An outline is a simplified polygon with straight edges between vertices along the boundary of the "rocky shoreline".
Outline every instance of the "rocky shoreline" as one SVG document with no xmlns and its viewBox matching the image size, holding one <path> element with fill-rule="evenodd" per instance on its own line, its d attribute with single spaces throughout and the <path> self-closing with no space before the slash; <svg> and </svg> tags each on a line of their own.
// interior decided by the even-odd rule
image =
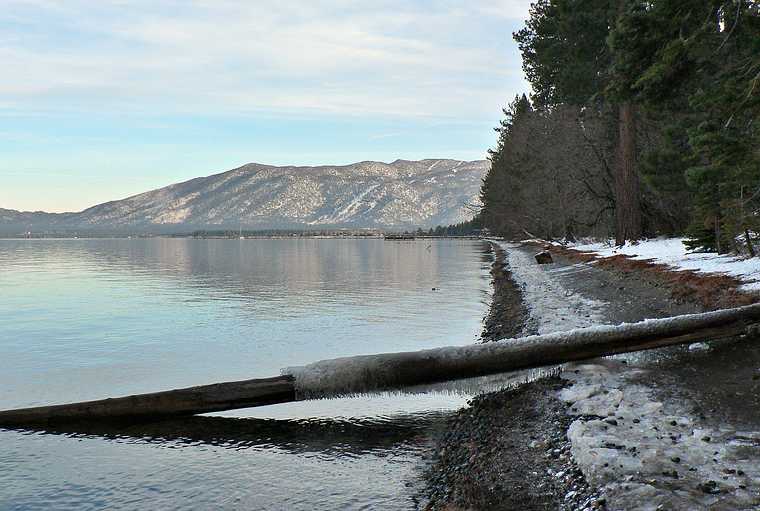
<svg viewBox="0 0 760 511">
<path fill-rule="evenodd" d="M 566 433 L 573 419 L 566 413 L 567 407 L 555 395 L 567 385 L 565 381 L 555 375 L 530 382 L 513 389 L 486 394 L 473 399 L 469 407 L 461 410 L 448 421 L 447 428 L 438 441 L 433 466 L 426 474 L 429 503 L 427 509 L 460 510 L 480 509 L 497 510 L 536 510 L 557 509 L 561 510 L 604 509 L 604 500 L 592 491 L 570 453 L 571 446 Z"/>
<path fill-rule="evenodd" d="M 701 343 L 690 348 L 678 347 L 565 366 L 546 376 L 513 388 L 479 396 L 452 417 L 438 437 L 431 466 L 426 473 L 426 509 L 461 510 L 468 509 L 573 510 L 588 509 L 758 509 L 760 499 L 760 457 L 760 411 L 752 399 L 742 406 L 746 388 L 733 382 L 732 374 L 741 374 L 750 395 L 760 395 L 760 349 L 751 345 Z M 703 296 L 684 294 L 666 278 L 629 267 L 599 266 L 556 250 L 554 265 L 529 266 L 534 247 L 494 243 L 494 301 L 486 322 L 484 340 L 597 324 L 623 322 L 702 311 L 707 308 Z M 700 369 L 707 373 L 707 378 L 698 378 Z"/>
<path fill-rule="evenodd" d="M 491 242 L 490 249 L 493 259 L 490 272 L 492 277 L 493 295 L 489 311 L 485 319 L 485 324 L 482 336 L 484 341 L 489 341 L 518 336 L 525 332 L 528 315 L 527 306 L 523 300 L 521 291 L 519 286 L 512 277 L 509 267 L 506 261 L 506 252 L 499 246 Z"/>
<path fill-rule="evenodd" d="M 425 473 L 427 509 L 448 511 L 472 509 L 536 511 L 550 509 L 567 510 L 604 509 L 604 500 L 591 490 L 578 466 L 573 461 L 566 433 L 572 421 L 566 405 L 556 396 L 567 384 L 554 373 L 509 389 L 480 395 L 470 402 L 470 406 L 459 411 L 449 420 L 438 436 L 431 466 Z M 535 327 L 530 325 L 528 309 L 520 286 L 512 275 L 504 249 L 492 242 L 493 260 L 491 271 L 494 294 L 490 310 L 486 318 L 483 336 L 484 342 L 534 333 Z"/>
</svg>

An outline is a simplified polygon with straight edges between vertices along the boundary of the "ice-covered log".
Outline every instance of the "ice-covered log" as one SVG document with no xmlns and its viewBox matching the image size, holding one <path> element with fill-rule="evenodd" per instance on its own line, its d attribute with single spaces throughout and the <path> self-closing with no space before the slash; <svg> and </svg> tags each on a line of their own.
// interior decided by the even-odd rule
<svg viewBox="0 0 760 511">
<path fill-rule="evenodd" d="M 760 303 L 737 308 L 615 325 L 597 326 L 547 334 L 458 347 L 446 347 L 412 352 L 358 356 L 327 360 L 300 367 L 285 368 L 282 373 L 295 376 L 298 399 L 398 388 L 404 386 L 471 377 L 552 365 L 609 355 L 646 350 L 673 345 L 734 337 L 747 331 L 748 326 L 760 322 Z"/>
<path fill-rule="evenodd" d="M 402 388 L 408 386 L 553 365 L 608 355 L 652 349 L 665 346 L 734 337 L 747 332 L 748 326 L 760 323 L 760 303 L 737 308 L 613 326 L 601 326 L 458 347 L 447 347 L 411 352 L 357 356 L 321 361 L 305 366 L 286 368 L 279 377 L 223 383 L 162 392 L 79 403 L 4 411 L 0 412 L 0 426 L 15 426 L 64 421 L 141 419 L 205 413 L 323 397 Z"/>
</svg>

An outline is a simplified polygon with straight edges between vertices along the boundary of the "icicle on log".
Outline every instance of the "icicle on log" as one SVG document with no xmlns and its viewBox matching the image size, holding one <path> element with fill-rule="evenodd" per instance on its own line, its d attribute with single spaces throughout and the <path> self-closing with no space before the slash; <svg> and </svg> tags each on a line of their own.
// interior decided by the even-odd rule
<svg viewBox="0 0 760 511">
<path fill-rule="evenodd" d="M 0 426 L 23 426 L 87 420 L 144 420 L 245 408 L 293 401 L 403 388 L 407 386 L 451 380 L 553 365 L 603 356 L 700 341 L 730 338 L 746 333 L 751 326 L 760 323 L 760 303 L 737 308 L 613 326 L 599 326 L 549 334 L 457 347 L 447 347 L 411 352 L 359 356 L 320 361 L 309 365 L 284 369 L 279 377 L 231 382 L 146 394 L 79 403 L 0 411 Z"/>
</svg>

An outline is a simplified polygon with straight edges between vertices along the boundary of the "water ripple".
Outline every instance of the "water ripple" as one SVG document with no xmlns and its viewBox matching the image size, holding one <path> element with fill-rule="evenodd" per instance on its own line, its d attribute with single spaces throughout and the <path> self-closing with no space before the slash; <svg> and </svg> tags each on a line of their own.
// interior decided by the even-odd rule
<svg viewBox="0 0 760 511">
<path fill-rule="evenodd" d="M 490 297 L 488 265 L 479 242 L 453 240 L 395 243 L 378 240 L 245 240 L 142 239 L 138 240 L 0 240 L 0 409 L 97 398 L 278 374 L 279 368 L 337 356 L 418 349 L 477 341 Z M 421 454 L 429 442 L 429 432 L 485 382 L 422 388 L 407 392 L 291 404 L 114 429 L 86 425 L 42 432 L 0 430 L 0 508 L 5 509 L 185 509 L 208 508 L 253 509 L 394 509 L 410 507 Z"/>
</svg>

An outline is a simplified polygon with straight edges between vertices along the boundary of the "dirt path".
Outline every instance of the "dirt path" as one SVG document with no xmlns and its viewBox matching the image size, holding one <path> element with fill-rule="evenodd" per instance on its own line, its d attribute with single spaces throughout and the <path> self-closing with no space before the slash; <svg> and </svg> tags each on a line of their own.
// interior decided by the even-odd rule
<svg viewBox="0 0 760 511">
<path fill-rule="evenodd" d="M 664 399 L 685 399 L 699 403 L 699 415 L 712 425 L 730 423 L 742 428 L 760 428 L 760 342 L 739 341 L 696 345 L 689 347 L 673 347 L 625 357 L 631 362 L 657 373 L 660 383 L 654 387 Z M 591 264 L 579 264 L 555 254 L 556 266 L 555 272 L 561 276 L 567 286 L 587 296 L 602 300 L 608 304 L 606 315 L 611 323 L 636 321 L 646 318 L 664 317 L 702 311 L 707 309 L 699 297 L 674 299 L 662 280 L 634 270 L 619 270 L 607 264 L 603 269 Z"/>
</svg>

